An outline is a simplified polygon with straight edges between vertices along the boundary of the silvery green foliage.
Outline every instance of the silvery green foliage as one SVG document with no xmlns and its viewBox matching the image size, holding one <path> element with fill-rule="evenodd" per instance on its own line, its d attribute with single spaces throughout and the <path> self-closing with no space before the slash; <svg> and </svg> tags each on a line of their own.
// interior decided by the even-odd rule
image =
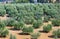
<svg viewBox="0 0 60 39">
<path fill-rule="evenodd" d="M 59 37 L 60 35 L 60 29 L 56 30 L 54 30 L 52 34 L 55 36 Z"/>
<path fill-rule="evenodd" d="M 43 26 L 43 30 L 44 32 L 48 32 L 52 30 L 52 25 L 50 24 L 46 25 L 48 26 Z"/>
<path fill-rule="evenodd" d="M 15 36 L 11 34 L 10 35 L 10 39 L 16 39 L 16 36 Z"/>
<path fill-rule="evenodd" d="M 22 29 L 23 33 L 32 33 L 34 29 L 33 27 L 25 27 Z"/>
<path fill-rule="evenodd" d="M 32 39 L 39 39 L 37 38 L 41 35 L 40 34 L 39 32 L 34 32 L 36 33 L 32 33 L 31 36 Z"/>
<path fill-rule="evenodd" d="M 4 5 L 0 4 L 0 16 L 2 16 L 6 15 L 6 11 L 4 7 Z"/>
<path fill-rule="evenodd" d="M 0 20 L 0 36 L 4 37 L 8 35 L 9 33 L 8 29 L 5 27 L 7 25 L 3 22 L 5 21 Z"/>
</svg>

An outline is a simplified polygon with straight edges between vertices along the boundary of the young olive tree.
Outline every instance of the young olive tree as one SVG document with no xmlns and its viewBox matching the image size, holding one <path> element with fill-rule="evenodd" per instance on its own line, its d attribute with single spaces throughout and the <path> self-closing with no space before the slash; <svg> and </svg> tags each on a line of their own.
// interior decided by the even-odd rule
<svg viewBox="0 0 60 39">
<path fill-rule="evenodd" d="M 6 25 L 1 19 L 0 22 L 0 36 L 2 37 L 6 37 L 9 33 L 8 29 L 5 27 Z"/>
<path fill-rule="evenodd" d="M 41 26 L 43 22 L 42 20 L 38 20 L 34 22 L 33 25 L 34 28 L 38 28 L 41 27 Z"/>
<path fill-rule="evenodd" d="M 53 34 L 55 36 L 59 37 L 60 35 L 60 29 L 53 31 L 52 35 Z"/>
<path fill-rule="evenodd" d="M 7 26 L 14 26 L 14 24 L 16 20 L 15 20 L 11 18 L 6 20 L 7 24 Z"/>
<path fill-rule="evenodd" d="M 24 22 L 20 21 L 21 22 L 15 22 L 14 25 L 14 29 L 18 30 L 23 29 L 25 25 Z"/>
<path fill-rule="evenodd" d="M 18 12 L 15 5 L 13 4 L 7 4 L 6 6 L 5 4 L 6 13 L 7 13 L 9 17 L 15 17 L 18 13 Z"/>
<path fill-rule="evenodd" d="M 53 21 L 52 19 L 52 24 L 55 26 L 60 26 L 60 20 L 58 19 L 54 19 Z"/>
<path fill-rule="evenodd" d="M 10 35 L 10 39 L 16 39 L 16 36 L 15 36 L 11 34 Z"/>
<path fill-rule="evenodd" d="M 32 33 L 31 36 L 32 39 L 38 39 L 38 38 L 40 35 L 40 33 L 38 32 L 36 33 Z"/>
<path fill-rule="evenodd" d="M 48 32 L 52 30 L 52 26 L 53 25 L 49 24 L 48 25 L 43 27 L 43 31 Z"/>
<path fill-rule="evenodd" d="M 32 28 L 34 27 L 25 27 L 22 29 L 23 33 L 28 33 L 28 34 L 32 33 L 34 29 Z"/>
<path fill-rule="evenodd" d="M 6 15 L 6 11 L 3 4 L 0 4 L 0 16 L 2 16 Z"/>
<path fill-rule="evenodd" d="M 1 29 L 0 32 L 0 36 L 5 37 L 9 34 L 9 33 L 8 29 L 4 28 L 5 29 Z"/>
</svg>

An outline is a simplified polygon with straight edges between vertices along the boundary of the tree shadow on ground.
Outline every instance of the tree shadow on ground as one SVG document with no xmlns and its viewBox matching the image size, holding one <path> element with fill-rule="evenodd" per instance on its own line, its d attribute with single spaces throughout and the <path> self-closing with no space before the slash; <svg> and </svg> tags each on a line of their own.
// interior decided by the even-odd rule
<svg viewBox="0 0 60 39">
<path fill-rule="evenodd" d="M 48 33 L 48 32 L 41 30 L 38 32 L 43 33 Z"/>
<path fill-rule="evenodd" d="M 25 33 L 21 32 L 23 33 L 17 33 L 20 35 L 31 35 L 29 33 Z"/>
<path fill-rule="evenodd" d="M 51 38 L 54 38 L 56 36 L 53 35 L 51 35 L 47 37 Z M 57 37 L 60 38 L 60 36 Z"/>
<path fill-rule="evenodd" d="M 51 38 L 55 38 L 54 37 L 53 35 L 51 35 L 47 37 Z"/>
<path fill-rule="evenodd" d="M 0 36 L 0 38 L 6 38 L 6 36 Z"/>
<path fill-rule="evenodd" d="M 11 28 L 8 30 L 19 31 L 21 29 L 17 29 Z"/>
</svg>

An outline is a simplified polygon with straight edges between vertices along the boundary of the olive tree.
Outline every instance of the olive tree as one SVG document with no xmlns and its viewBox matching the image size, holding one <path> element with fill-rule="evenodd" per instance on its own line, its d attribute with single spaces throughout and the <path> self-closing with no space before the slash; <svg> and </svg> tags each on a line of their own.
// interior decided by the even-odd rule
<svg viewBox="0 0 60 39">
<path fill-rule="evenodd" d="M 43 21 L 42 20 L 38 20 L 34 22 L 33 25 L 34 28 L 38 28 L 42 25 Z"/>
<path fill-rule="evenodd" d="M 0 16 L 2 16 L 6 15 L 6 11 L 3 4 L 0 4 Z"/>
<path fill-rule="evenodd" d="M 0 36 L 5 37 L 9 34 L 9 33 L 8 29 L 4 28 L 5 29 L 0 29 Z"/>
<path fill-rule="evenodd" d="M 6 10 L 2 9 L 0 9 L 0 16 L 2 16 L 6 15 Z"/>
<path fill-rule="evenodd" d="M 10 39 L 16 39 L 16 36 L 15 36 L 11 34 L 10 35 Z"/>
<path fill-rule="evenodd" d="M 11 18 L 6 20 L 7 24 L 7 26 L 14 26 L 14 24 L 16 20 L 15 20 Z"/>
<path fill-rule="evenodd" d="M 48 32 L 52 30 L 52 26 L 53 25 L 49 24 L 48 25 L 43 27 L 43 31 Z"/>
<path fill-rule="evenodd" d="M 0 36 L 2 37 L 6 37 L 9 33 L 8 29 L 5 27 L 6 25 L 1 19 L 0 22 Z"/>
<path fill-rule="evenodd" d="M 33 32 L 33 27 L 25 27 L 22 29 L 23 33 L 29 33 L 29 34 Z"/>
<path fill-rule="evenodd" d="M 55 36 L 59 37 L 60 35 L 60 29 L 53 31 L 52 35 L 53 34 Z"/>
<path fill-rule="evenodd" d="M 36 33 L 32 33 L 31 36 L 32 39 L 38 39 L 38 38 L 40 35 L 40 33 L 38 32 Z"/>
<path fill-rule="evenodd" d="M 14 29 L 18 30 L 23 29 L 25 25 L 24 22 L 20 21 L 21 22 L 15 22 L 14 25 Z"/>
<path fill-rule="evenodd" d="M 54 19 L 53 21 L 52 19 L 52 24 L 55 26 L 60 26 L 60 20 L 58 19 Z"/>
<path fill-rule="evenodd" d="M 6 6 L 5 4 L 6 13 L 7 13 L 9 17 L 15 17 L 16 16 L 18 12 L 15 6 L 16 5 L 11 4 L 13 5 L 8 4 Z"/>
</svg>

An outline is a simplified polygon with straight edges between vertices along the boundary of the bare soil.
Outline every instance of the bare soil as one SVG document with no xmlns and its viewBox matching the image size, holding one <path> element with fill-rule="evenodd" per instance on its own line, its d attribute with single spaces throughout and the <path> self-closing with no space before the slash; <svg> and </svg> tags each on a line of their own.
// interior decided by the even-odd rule
<svg viewBox="0 0 60 39">
<path fill-rule="evenodd" d="M 55 30 L 59 29 L 60 27 L 53 27 L 53 29 L 48 33 L 43 32 L 43 26 L 37 29 L 34 29 L 34 32 L 40 32 L 41 34 L 38 39 L 54 39 L 54 37 L 52 35 L 52 31 Z M 9 29 L 9 34 L 11 34 L 15 35 L 17 39 L 31 39 L 31 36 L 29 35 L 24 35 L 18 34 L 22 32 L 21 30 L 10 30 L 12 27 L 6 27 Z M 4 38 L 2 37 L 0 37 L 0 39 L 9 39 L 10 36 L 8 34 L 8 36 Z M 51 24 L 50 20 L 47 24 L 46 22 L 44 23 L 42 24 L 44 25 Z M 0 17 L 0 19 L 4 20 L 8 18 L 6 17 Z M 28 26 L 30 26 L 29 24 Z"/>
</svg>

